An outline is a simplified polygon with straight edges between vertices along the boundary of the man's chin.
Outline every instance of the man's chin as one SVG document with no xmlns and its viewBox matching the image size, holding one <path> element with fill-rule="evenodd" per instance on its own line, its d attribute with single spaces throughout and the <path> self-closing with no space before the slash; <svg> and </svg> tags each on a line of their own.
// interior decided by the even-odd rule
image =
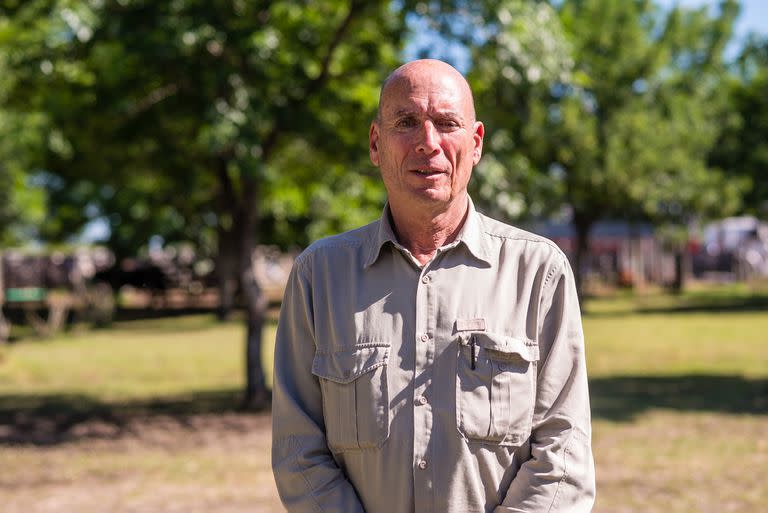
<svg viewBox="0 0 768 513">
<path fill-rule="evenodd" d="M 405 190 L 400 189 L 393 198 L 390 190 L 389 201 L 407 208 L 413 208 L 415 207 L 434 211 L 449 207 L 455 198 L 451 191 L 445 188 L 424 187 L 420 188 L 410 188 Z"/>
<path fill-rule="evenodd" d="M 450 194 L 444 190 L 438 189 L 433 189 L 425 189 L 417 190 L 413 192 L 413 197 L 420 201 L 436 204 L 437 203 L 448 203 L 450 199 Z"/>
</svg>

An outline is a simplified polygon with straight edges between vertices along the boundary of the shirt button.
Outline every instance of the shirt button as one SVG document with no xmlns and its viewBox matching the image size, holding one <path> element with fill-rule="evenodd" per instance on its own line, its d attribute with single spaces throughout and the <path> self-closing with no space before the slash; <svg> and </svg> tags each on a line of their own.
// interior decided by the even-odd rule
<svg viewBox="0 0 768 513">
<path fill-rule="evenodd" d="M 424 460 L 420 460 L 417 464 L 418 468 L 423 470 L 427 468 L 428 465 L 426 461 Z"/>
<path fill-rule="evenodd" d="M 416 403 L 420 405 L 424 405 L 428 402 L 427 398 L 423 396 L 419 396 L 416 400 Z"/>
<path fill-rule="evenodd" d="M 426 284 L 430 282 L 430 278 L 431 279 L 429 275 L 424 275 L 421 280 L 422 282 L 422 283 Z"/>
<path fill-rule="evenodd" d="M 420 340 L 423 342 L 428 342 L 429 340 L 429 336 L 427 334 L 423 334 L 420 336 Z"/>
</svg>

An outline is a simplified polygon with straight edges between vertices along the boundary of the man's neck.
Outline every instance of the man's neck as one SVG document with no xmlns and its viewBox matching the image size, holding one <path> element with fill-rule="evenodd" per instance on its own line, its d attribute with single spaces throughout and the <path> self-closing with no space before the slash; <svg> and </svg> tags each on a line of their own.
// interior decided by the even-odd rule
<svg viewBox="0 0 768 513">
<path fill-rule="evenodd" d="M 391 221 L 399 243 L 411 252 L 414 257 L 422 266 L 432 259 L 439 248 L 454 241 L 458 235 L 468 215 L 469 205 L 468 196 L 464 195 L 463 198 L 459 198 L 444 209 L 433 211 L 427 210 L 409 211 L 390 204 Z"/>
</svg>

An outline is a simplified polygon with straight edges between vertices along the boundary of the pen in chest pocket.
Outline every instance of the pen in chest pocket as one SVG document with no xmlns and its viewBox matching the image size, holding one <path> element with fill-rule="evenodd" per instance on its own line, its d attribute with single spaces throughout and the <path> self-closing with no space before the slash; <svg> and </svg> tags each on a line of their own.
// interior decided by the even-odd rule
<svg viewBox="0 0 768 513">
<path fill-rule="evenodd" d="M 471 361 L 471 369 L 475 371 L 476 365 L 476 344 L 475 337 L 473 334 L 470 339 Z"/>
</svg>

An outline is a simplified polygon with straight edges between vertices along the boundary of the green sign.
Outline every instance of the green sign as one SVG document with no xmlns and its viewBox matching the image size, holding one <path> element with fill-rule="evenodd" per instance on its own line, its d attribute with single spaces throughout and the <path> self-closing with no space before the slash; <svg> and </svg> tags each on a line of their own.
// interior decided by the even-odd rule
<svg viewBox="0 0 768 513">
<path fill-rule="evenodd" d="M 5 290 L 5 300 L 7 303 L 20 302 L 36 302 L 45 300 L 47 293 L 47 289 L 38 287 L 30 287 L 28 288 L 10 288 Z"/>
</svg>

